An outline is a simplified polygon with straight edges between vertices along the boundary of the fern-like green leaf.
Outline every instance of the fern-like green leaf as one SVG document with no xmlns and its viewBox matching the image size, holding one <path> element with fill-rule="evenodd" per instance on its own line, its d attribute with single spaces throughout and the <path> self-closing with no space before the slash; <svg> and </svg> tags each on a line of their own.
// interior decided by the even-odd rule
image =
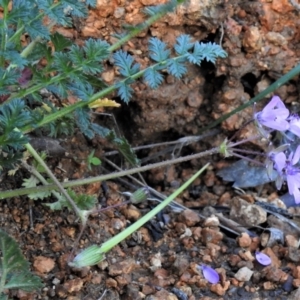
<svg viewBox="0 0 300 300">
<path fill-rule="evenodd" d="M 151 59 L 155 61 L 156 62 L 163 62 L 169 58 L 170 54 L 170 50 L 166 49 L 166 44 L 157 38 L 151 38 L 149 41 L 149 47 L 150 55 Z"/>
<path fill-rule="evenodd" d="M 48 0 L 44 1 L 38 1 L 39 9 L 44 11 L 45 15 L 53 21 L 58 24 L 65 26 L 71 26 L 72 24 L 72 19 L 64 13 L 64 11 L 60 5 L 55 7 L 53 7 L 53 1 L 52 0 Z"/>
<path fill-rule="evenodd" d="M 40 277 L 36 276 L 29 272 L 23 272 L 21 273 L 16 273 L 12 275 L 7 282 L 4 287 L 6 289 L 19 289 L 23 290 L 27 292 L 32 292 L 41 288 L 42 288 L 43 284 L 41 282 Z"/>
<path fill-rule="evenodd" d="M 40 37 L 49 40 L 50 37 L 49 30 L 45 27 L 40 19 L 36 19 L 38 20 L 34 20 L 25 24 L 25 29 L 28 33 L 32 39 L 33 39 Z"/>
<path fill-rule="evenodd" d="M 117 149 L 123 156 L 126 160 L 128 162 L 133 166 L 137 166 L 140 164 L 140 160 L 137 158 L 136 154 L 129 143 L 126 139 L 122 137 L 122 138 L 117 137 L 114 131 L 111 131 L 109 136 L 108 137 L 109 140 L 115 145 L 116 145 Z"/>
<path fill-rule="evenodd" d="M 92 7 L 96 7 L 96 0 L 85 0 L 86 4 Z"/>
<path fill-rule="evenodd" d="M 90 127 L 91 122 L 90 121 L 89 109 L 87 108 L 83 108 L 81 109 L 77 109 L 74 114 L 77 125 L 80 129 L 82 133 L 90 139 L 92 139 L 93 138 L 95 134 L 91 128 Z"/>
<path fill-rule="evenodd" d="M 128 85 L 132 82 L 128 83 L 130 81 L 129 80 L 125 81 L 116 83 L 116 88 L 118 89 L 117 93 L 125 103 L 128 103 L 133 92 L 133 89 Z"/>
<path fill-rule="evenodd" d="M 191 42 L 191 38 L 189 35 L 183 34 L 184 35 L 180 35 L 176 40 L 176 45 L 175 43 L 174 48 L 176 52 L 178 55 L 182 55 L 186 54 L 189 50 L 193 48 L 194 44 L 194 43 Z"/>
<path fill-rule="evenodd" d="M 113 56 L 114 60 L 114 64 L 119 67 L 119 72 L 125 77 L 129 77 L 132 75 L 136 74 L 139 70 L 140 69 L 140 65 L 138 64 L 133 64 L 134 61 L 133 56 L 121 50 L 118 50 Z"/>
<path fill-rule="evenodd" d="M 171 0 L 164 4 L 153 6 L 148 6 L 148 7 L 144 9 L 144 13 L 149 16 L 155 16 L 159 14 L 163 14 L 167 12 L 172 12 L 175 8 L 177 5 L 177 1 L 175 0 Z"/>
<path fill-rule="evenodd" d="M 51 36 L 51 41 L 56 49 L 54 50 L 58 52 L 63 50 L 72 45 L 72 42 L 68 39 L 66 38 L 62 35 L 57 32 L 56 32 L 52 35 Z"/>
<path fill-rule="evenodd" d="M 84 17 L 87 15 L 88 11 L 86 6 L 84 2 L 76 0 L 64 0 L 60 2 L 62 2 L 63 8 L 69 14 L 78 17 Z"/>
<path fill-rule="evenodd" d="M 187 69 L 185 65 L 184 64 L 186 60 L 185 58 L 178 59 L 174 58 L 173 59 L 169 59 L 167 63 L 167 69 L 169 73 L 170 74 L 177 78 L 181 78 L 183 75 L 187 73 Z"/>
<path fill-rule="evenodd" d="M 188 53 L 187 57 L 190 62 L 194 64 L 200 65 L 203 59 L 205 59 L 210 62 L 215 63 L 217 57 L 221 57 L 223 58 L 227 56 L 227 53 L 218 45 L 214 43 L 210 43 L 210 42 L 205 44 L 197 42 L 194 44 L 194 48 L 192 53 Z"/>
<path fill-rule="evenodd" d="M 99 125 L 95 123 L 91 123 L 91 127 L 93 131 L 101 137 L 107 137 L 110 133 L 112 131 L 107 128 Z"/>
<path fill-rule="evenodd" d="M 22 100 L 18 99 L 14 99 L 14 100 L 7 104 L 4 104 L 0 109 L 0 133 L 5 134 L 10 134 L 16 128 L 21 128 L 25 126 L 31 122 L 32 120 L 31 116 L 26 106 Z"/>
<path fill-rule="evenodd" d="M 73 92 L 72 93 L 82 100 L 86 101 L 94 94 L 94 90 L 92 86 L 88 83 L 82 84 L 84 83 L 78 82 L 77 83 L 70 85 L 69 86 L 69 90 Z"/>
<path fill-rule="evenodd" d="M 29 263 L 25 260 L 19 247 L 15 240 L 8 235 L 4 231 L 0 230 L 0 249 L 1 253 L 0 266 L 1 276 L 5 276 L 1 278 L 5 283 L 4 288 L 18 288 L 22 289 L 26 291 L 32 291 L 42 287 L 42 284 L 39 278 L 29 272 Z"/>
<path fill-rule="evenodd" d="M 149 68 L 151 67 L 147 68 L 143 76 L 145 81 L 146 81 L 151 88 L 156 89 L 163 81 L 163 75 L 153 68 Z"/>
<path fill-rule="evenodd" d="M 97 201 L 97 197 L 93 195 L 78 194 L 70 189 L 66 190 L 70 196 L 74 201 L 77 207 L 81 210 L 90 210 L 95 206 Z M 61 195 L 58 201 L 57 201 L 53 203 L 46 203 L 45 205 L 51 209 L 52 210 L 62 210 L 63 208 L 67 208 L 71 210 L 72 210 L 72 208 L 70 204 L 65 198 L 65 197 Z"/>
</svg>

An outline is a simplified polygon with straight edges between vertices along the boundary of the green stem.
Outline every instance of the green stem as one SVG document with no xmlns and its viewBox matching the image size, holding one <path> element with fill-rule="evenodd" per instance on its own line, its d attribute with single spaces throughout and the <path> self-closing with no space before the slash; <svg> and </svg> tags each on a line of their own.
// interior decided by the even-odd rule
<svg viewBox="0 0 300 300">
<path fill-rule="evenodd" d="M 8 30 L 6 21 L 8 12 L 8 4 L 6 5 L 4 5 L 3 10 L 2 28 L 1 30 L 2 32 L 1 49 L 2 55 L 1 53 L 0 60 L 0 66 L 3 68 L 5 64 L 5 59 L 3 55 L 4 54 L 6 49 L 7 41 Z"/>
<path fill-rule="evenodd" d="M 7 270 L 6 268 L 2 268 L 1 273 L 0 288 L 0 296 L 3 295 L 3 292 L 7 276 Z"/>
<path fill-rule="evenodd" d="M 137 230 L 158 213 L 168 205 L 183 191 L 209 166 L 208 162 L 204 167 L 195 174 L 179 188 L 158 205 L 144 216 L 129 227 L 112 238 L 105 242 L 99 247 L 97 245 L 93 245 L 87 248 L 77 255 L 72 262 L 68 262 L 69 266 L 79 268 L 87 266 L 91 266 L 97 264 L 105 258 L 104 254 L 110 250 L 124 240 L 130 235 Z"/>
<path fill-rule="evenodd" d="M 83 225 L 85 225 L 86 221 L 86 219 L 83 214 L 81 210 L 80 211 L 73 200 L 65 190 L 55 176 L 48 167 L 46 163 L 44 161 L 31 145 L 28 143 L 24 145 L 26 148 L 40 165 L 43 167 L 48 175 L 52 180 L 55 184 L 57 188 L 64 196 L 69 203 L 70 204 L 77 215 L 81 220 Z M 40 191 L 39 187 L 35 190 Z"/>
<path fill-rule="evenodd" d="M 298 65 L 277 80 L 267 88 L 249 101 L 238 107 L 232 111 L 224 115 L 213 122 L 209 125 L 201 129 L 198 133 L 199 134 L 212 128 L 221 123 L 233 115 L 250 106 L 266 97 L 267 95 L 275 90 L 287 82 L 300 73 L 300 64 L 298 64 Z"/>
<path fill-rule="evenodd" d="M 199 153 L 161 162 L 148 165 L 131 169 L 104 175 L 83 179 L 66 182 L 60 183 L 63 188 L 78 186 L 82 185 L 89 184 L 101 181 L 108 180 L 141 172 L 156 168 L 168 166 L 171 164 L 174 164 L 200 158 L 206 156 L 219 153 L 219 147 L 218 147 Z M 0 200 L 12 197 L 34 193 L 38 191 L 42 192 L 52 190 L 57 190 L 58 188 L 56 185 L 52 184 L 50 185 L 42 186 L 31 188 L 25 188 L 0 192 Z"/>
<path fill-rule="evenodd" d="M 8 42 L 12 42 L 15 38 L 19 36 L 25 28 L 25 25 L 21 25 L 23 26 L 20 26 L 16 32 L 8 39 Z M 31 20 L 28 24 L 30 24 L 40 18 L 44 17 L 45 13 L 44 12 L 40 12 L 36 17 Z M 60 5 L 62 3 L 60 2 L 53 4 L 49 9 L 51 10 L 56 7 Z"/>
<path fill-rule="evenodd" d="M 144 216 L 129 227 L 112 238 L 106 242 L 102 244 L 99 250 L 100 253 L 106 253 L 138 229 L 151 219 L 168 205 L 183 191 L 202 173 L 203 173 L 205 169 L 209 166 L 209 163 L 208 163 L 203 167 L 186 182 L 179 188 L 163 201 Z"/>
<path fill-rule="evenodd" d="M 44 185 L 48 185 L 49 183 L 42 175 L 42 174 L 37 171 L 34 167 L 29 165 L 24 161 L 21 162 L 22 166 L 26 169 L 34 176 Z M 58 199 L 56 200 L 60 200 L 60 194 L 56 191 L 52 191 L 52 194 Z"/>
</svg>

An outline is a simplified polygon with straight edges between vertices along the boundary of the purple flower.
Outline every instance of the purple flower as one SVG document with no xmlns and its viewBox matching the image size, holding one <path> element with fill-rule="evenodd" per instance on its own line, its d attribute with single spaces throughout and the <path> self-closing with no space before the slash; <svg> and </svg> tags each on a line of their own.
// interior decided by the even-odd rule
<svg viewBox="0 0 300 300">
<path fill-rule="evenodd" d="M 265 266 L 270 265 L 272 263 L 271 258 L 267 255 L 261 252 L 256 251 L 258 252 L 255 253 L 256 259 L 260 264 L 261 264 Z"/>
<path fill-rule="evenodd" d="M 297 136 L 300 137 L 300 117 L 298 115 L 294 114 L 292 115 L 288 118 L 289 122 L 289 128 L 288 130 Z"/>
<path fill-rule="evenodd" d="M 278 190 L 280 190 L 282 186 L 283 182 L 283 170 L 286 164 L 286 156 L 283 152 L 288 149 L 290 145 L 291 144 L 284 144 L 276 148 L 274 148 L 272 144 L 268 147 L 266 163 L 267 173 L 270 179 L 273 178 L 273 170 L 277 170 L 277 176 L 275 180 L 276 186 Z"/>
<path fill-rule="evenodd" d="M 208 266 L 204 265 L 201 266 L 204 278 L 209 282 L 209 283 L 214 284 L 218 283 L 220 279 L 219 274 L 212 268 Z"/>
<path fill-rule="evenodd" d="M 267 173 L 270 179 L 271 178 L 272 178 L 273 169 L 275 169 L 276 170 L 278 174 L 275 180 L 276 187 L 279 191 L 281 189 L 283 182 L 283 173 L 282 171 L 286 164 L 286 157 L 284 153 L 282 152 L 276 153 L 271 151 L 270 153 L 269 151 L 267 162 Z"/>
<path fill-rule="evenodd" d="M 300 190 L 299 192 L 300 184 L 300 171 L 299 167 L 294 166 L 299 162 L 300 156 L 300 146 L 298 146 L 295 152 L 290 154 L 288 159 L 286 162 L 285 171 L 289 194 L 294 195 L 295 201 L 298 205 L 300 202 Z"/>
<path fill-rule="evenodd" d="M 289 129 L 289 124 L 287 120 L 289 116 L 289 111 L 285 106 L 284 104 L 278 96 L 273 96 L 271 100 L 265 107 L 262 111 L 254 114 L 254 117 L 258 124 L 258 125 L 262 125 L 275 130 L 281 131 L 285 131 Z"/>
<path fill-rule="evenodd" d="M 278 153 L 270 152 L 269 157 L 274 163 L 274 168 L 279 174 L 278 178 L 285 176 L 288 186 L 289 194 L 293 195 L 297 204 L 300 203 L 300 168 L 296 166 L 298 164 L 300 157 L 300 146 L 298 146 L 295 152 L 291 152 L 287 159 L 286 156 L 283 152 Z M 276 185 L 279 190 L 281 186 L 277 185 L 277 179 L 276 181 Z"/>
</svg>

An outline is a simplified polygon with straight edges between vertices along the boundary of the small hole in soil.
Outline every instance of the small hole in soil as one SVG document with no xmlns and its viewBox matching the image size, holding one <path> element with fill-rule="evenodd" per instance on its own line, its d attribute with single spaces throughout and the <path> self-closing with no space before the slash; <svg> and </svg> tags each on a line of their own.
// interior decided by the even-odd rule
<svg viewBox="0 0 300 300">
<path fill-rule="evenodd" d="M 244 87 L 244 91 L 250 95 L 252 97 L 254 97 L 254 88 L 258 81 L 258 80 L 254 74 L 252 73 L 248 73 L 241 77 L 241 82 Z"/>
</svg>

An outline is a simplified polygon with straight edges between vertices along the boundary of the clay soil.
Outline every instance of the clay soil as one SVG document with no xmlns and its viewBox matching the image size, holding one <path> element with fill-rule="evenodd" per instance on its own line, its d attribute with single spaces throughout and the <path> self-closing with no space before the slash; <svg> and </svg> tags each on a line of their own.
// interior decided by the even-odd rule
<svg viewBox="0 0 300 300">
<path fill-rule="evenodd" d="M 193 210 L 179 211 L 169 207 L 154 219 L 108 253 L 105 259 L 96 266 L 77 270 L 69 267 L 67 263 L 80 229 L 79 221 L 71 210 L 52 211 L 40 201 L 30 201 L 25 197 L 8 199 L 0 203 L 0 226 L 17 240 L 32 269 L 44 281 L 44 289 L 30 294 L 20 291 L 10 291 L 10 299 L 79 299 L 90 300 L 145 299 L 149 300 L 246 299 L 300 299 L 300 253 L 298 247 L 299 232 L 285 230 L 283 243 L 261 244 L 263 230 L 256 227 L 251 231 L 256 237 L 239 229 L 242 223 L 248 229 L 239 216 L 235 218 L 237 226 L 233 231 L 224 229 L 221 213 L 227 218 L 232 205 L 238 205 L 237 192 L 216 174 L 221 168 L 234 162 L 216 155 L 143 173 L 144 178 L 149 186 L 167 196 L 208 161 L 212 164 L 206 173 L 194 182 L 191 188 L 182 194 L 176 201 Z M 133 85 L 134 93 L 131 103 L 104 112 L 114 114 L 118 129 L 108 116 L 95 116 L 95 120 L 101 125 L 114 128 L 127 138 L 133 147 L 155 143 L 175 140 L 182 137 L 198 135 L 200 129 L 219 117 L 246 102 L 299 63 L 300 51 L 300 12 L 297 0 L 256 0 L 252 1 L 232 0 L 190 0 L 123 46 L 144 67 L 150 65 L 146 41 L 151 37 L 159 37 L 171 47 L 179 34 L 189 34 L 197 41 L 218 43 L 227 51 L 228 57 L 217 61 L 216 65 L 205 62 L 200 66 L 189 66 L 187 75 L 179 81 L 167 75 L 162 86 L 156 90 L 149 89 L 141 80 Z M 97 8 L 90 11 L 87 20 L 75 19 L 73 28 L 55 28 L 58 32 L 80 44 L 89 37 L 103 39 L 112 44 L 115 40 L 112 34 L 121 32 L 123 23 L 135 25 L 144 20 L 141 10 L 145 7 L 162 3 L 158 0 L 99 0 Z M 106 152 L 113 150 L 107 142 L 98 138 L 89 141 L 78 131 L 74 136 L 58 140 L 64 153 L 52 153 L 46 162 L 61 181 L 82 178 L 106 173 L 115 170 L 103 160 L 102 165 L 89 170 L 85 162 L 88 155 L 95 149 L 95 156 L 104 158 Z M 156 204 L 152 200 L 138 205 L 128 204 L 91 215 L 76 252 L 93 244 L 99 245 L 121 231 L 150 210 Z M 99 207 L 110 207 L 126 200 L 119 192 L 132 191 L 139 187 L 130 177 L 81 187 L 77 192 L 98 195 Z M 180 156 L 196 153 L 218 145 L 225 137 L 233 135 L 242 125 L 252 117 L 253 109 L 249 108 L 222 123 L 214 135 L 191 144 L 181 150 Z M 299 111 L 299 78 L 294 79 L 275 91 L 293 111 Z M 14 177 L 3 174 L 1 180 L 1 190 L 20 188 L 23 179 L 30 175 L 20 168 Z M 153 156 L 167 147 L 154 147 L 150 150 L 137 151 L 137 155 L 145 163 L 170 159 L 172 152 Z M 260 199 L 283 204 L 278 199 L 279 195 L 274 185 L 266 185 L 259 191 Z M 220 282 L 212 285 L 206 280 L 198 266 L 203 264 L 214 268 L 220 275 Z M 109 84 L 119 77 L 116 71 L 109 63 L 101 78 Z M 255 259 L 256 249 L 271 256 L 272 264 L 266 267 L 259 264 Z M 256 188 L 244 190 L 243 201 L 252 204 L 259 194 Z M 253 135 L 254 127 L 250 125 L 240 132 L 239 139 Z M 107 157 L 122 168 L 127 167 L 117 155 Z M 294 207 L 289 213 L 298 213 Z M 119 100 L 114 94 L 110 96 L 114 99 Z"/>
</svg>

